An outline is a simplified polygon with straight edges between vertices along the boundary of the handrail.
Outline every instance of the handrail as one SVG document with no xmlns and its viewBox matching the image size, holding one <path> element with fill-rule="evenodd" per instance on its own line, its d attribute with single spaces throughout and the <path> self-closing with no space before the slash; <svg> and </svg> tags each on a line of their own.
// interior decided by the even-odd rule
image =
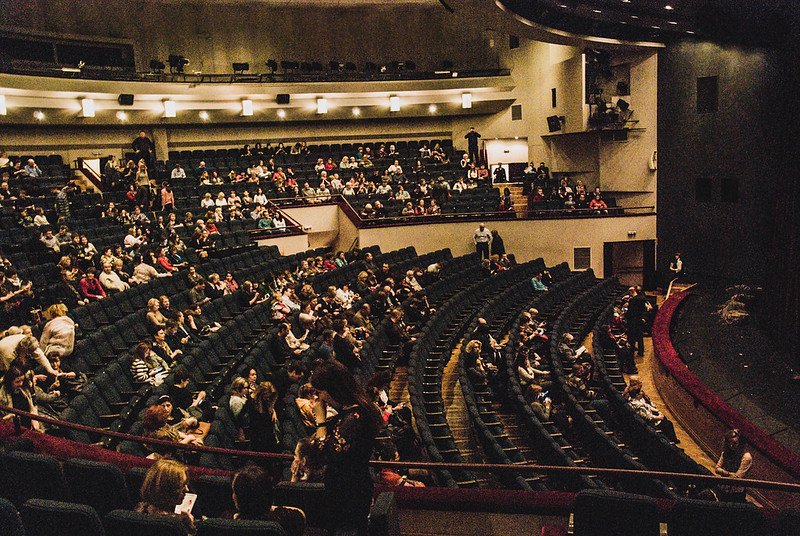
<svg viewBox="0 0 800 536">
<path fill-rule="evenodd" d="M 410 468 L 419 469 L 455 469 L 491 472 L 531 472 L 543 474 L 556 474 L 565 473 L 617 477 L 655 478 L 698 483 L 706 485 L 727 485 L 796 493 L 800 493 L 800 484 L 789 483 L 670 472 L 591 467 L 574 467 L 528 464 L 511 465 L 501 464 L 452 463 L 444 462 L 416 462 L 404 461 L 396 462 L 372 460 L 369 464 L 376 467 Z M 293 459 L 293 455 L 239 450 L 195 445 L 189 445 L 106 430 L 102 430 L 79 424 L 63 421 L 5 406 L 0 406 L 0 411 L 15 415 L 15 425 L 19 436 L 23 432 L 17 418 L 23 417 L 64 428 L 151 445 L 167 446 L 173 449 L 245 457 L 288 461 Z"/>
</svg>

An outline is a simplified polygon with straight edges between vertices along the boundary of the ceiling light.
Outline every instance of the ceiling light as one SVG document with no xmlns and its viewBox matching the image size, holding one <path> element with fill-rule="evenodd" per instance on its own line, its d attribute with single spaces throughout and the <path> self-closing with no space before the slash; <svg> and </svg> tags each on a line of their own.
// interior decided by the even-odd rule
<svg viewBox="0 0 800 536">
<path fill-rule="evenodd" d="M 639 19 L 639 16 L 635 15 L 631 15 L 631 18 L 634 19 Z"/>
<path fill-rule="evenodd" d="M 389 101 L 390 108 L 390 112 L 399 112 L 400 110 L 400 98 L 397 96 L 390 96 Z"/>
<path fill-rule="evenodd" d="M 430 104 L 428 108 L 429 113 L 434 114 L 438 111 L 438 107 L 434 104 Z"/>
<path fill-rule="evenodd" d="M 116 114 L 116 118 L 120 121 L 127 121 L 128 117 L 128 114 L 124 111 L 117 111 Z"/>
<path fill-rule="evenodd" d="M 43 112 L 38 110 L 33 113 L 33 117 L 37 120 L 40 121 L 44 120 L 45 116 Z"/>
<path fill-rule="evenodd" d="M 661 29 L 661 27 L 656 25 L 652 25 L 651 28 L 656 29 Z"/>
<path fill-rule="evenodd" d="M 93 99 L 86 98 L 81 100 L 82 117 L 86 118 L 90 118 L 95 117 L 96 108 L 95 107 L 95 103 Z"/>
<path fill-rule="evenodd" d="M 241 111 L 241 116 L 246 117 L 253 115 L 253 101 L 249 99 L 245 99 L 241 101 L 242 110 Z"/>
<path fill-rule="evenodd" d="M 285 110 L 281 109 L 277 110 L 277 116 L 282 119 L 286 117 L 286 113 Z"/>
<path fill-rule="evenodd" d="M 6 99 L 5 95 L 0 95 L 0 115 L 4 115 L 3 116 L 7 115 L 7 108 Z"/>
<path fill-rule="evenodd" d="M 567 8 L 568 6 L 564 4 L 559 4 L 559 7 L 562 8 Z"/>
<path fill-rule="evenodd" d="M 602 11 L 598 9 L 592 9 L 592 12 L 600 14 L 601 12 L 602 14 Z"/>
<path fill-rule="evenodd" d="M 631 0 L 622 0 L 623 3 L 631 3 Z"/>
<path fill-rule="evenodd" d="M 688 30 L 686 32 L 687 34 L 691 34 L 694 35 L 695 33 L 694 31 Z"/>
<path fill-rule="evenodd" d="M 668 21 L 668 24 L 675 25 L 679 24 L 675 21 Z"/>
<path fill-rule="evenodd" d="M 206 111 L 200 111 L 199 114 L 199 118 L 204 121 L 210 120 L 209 119 L 209 113 Z"/>
<path fill-rule="evenodd" d="M 361 111 L 360 108 L 356 107 L 355 107 L 353 108 L 352 109 L 352 115 L 355 116 L 359 116 L 361 115 Z"/>
<path fill-rule="evenodd" d="M 672 10 L 674 9 L 673 6 L 669 5 L 665 5 L 664 8 L 664 9 L 668 10 Z"/>
<path fill-rule="evenodd" d="M 472 94 L 470 93 L 463 93 L 461 96 L 461 103 L 462 109 L 468 109 L 472 108 Z"/>
<path fill-rule="evenodd" d="M 318 98 L 316 102 L 317 104 L 317 114 L 326 114 L 328 111 L 328 104 L 327 99 L 323 98 Z"/>
<path fill-rule="evenodd" d="M 163 116 L 166 118 L 176 118 L 176 102 L 172 100 L 164 100 L 163 103 L 164 112 Z"/>
</svg>

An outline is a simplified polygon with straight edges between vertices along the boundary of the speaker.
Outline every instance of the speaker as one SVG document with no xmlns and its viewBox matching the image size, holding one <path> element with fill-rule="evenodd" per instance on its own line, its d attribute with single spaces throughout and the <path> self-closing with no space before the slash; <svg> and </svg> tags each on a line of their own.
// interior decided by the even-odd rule
<svg viewBox="0 0 800 536">
<path fill-rule="evenodd" d="M 134 104 L 134 95 L 132 94 L 120 94 L 118 98 L 118 103 L 121 105 L 126 106 L 130 106 Z"/>
<path fill-rule="evenodd" d="M 288 105 L 290 102 L 290 95 L 288 94 L 278 94 L 276 98 L 276 103 L 280 105 Z"/>
<path fill-rule="evenodd" d="M 548 115 L 547 120 L 549 132 L 556 132 L 561 130 L 561 122 L 558 115 L 554 115 L 549 117 Z"/>
</svg>

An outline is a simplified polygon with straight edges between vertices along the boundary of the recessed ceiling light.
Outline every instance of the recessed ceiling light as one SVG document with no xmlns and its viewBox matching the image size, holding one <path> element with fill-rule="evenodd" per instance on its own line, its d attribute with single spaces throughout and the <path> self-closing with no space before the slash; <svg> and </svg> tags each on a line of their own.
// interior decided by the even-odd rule
<svg viewBox="0 0 800 536">
<path fill-rule="evenodd" d="M 689 34 L 693 34 L 691 35 L 695 34 L 695 32 L 690 30 L 687 30 L 686 33 Z"/>
<path fill-rule="evenodd" d="M 597 9 L 592 9 L 592 12 L 600 14 L 601 12 L 602 14 L 602 11 Z"/>
<path fill-rule="evenodd" d="M 668 24 L 675 25 L 679 24 L 678 23 L 674 21 L 668 21 Z"/>
<path fill-rule="evenodd" d="M 634 19 L 639 19 L 639 16 L 635 15 L 631 15 L 631 18 Z"/>
<path fill-rule="evenodd" d="M 559 7 L 562 8 L 567 8 L 568 6 L 564 4 L 559 4 Z"/>
<path fill-rule="evenodd" d="M 631 3 L 631 0 L 622 0 L 623 3 Z"/>
<path fill-rule="evenodd" d="M 672 10 L 674 9 L 673 6 L 669 5 L 665 5 L 664 8 L 664 9 L 668 10 Z"/>
<path fill-rule="evenodd" d="M 661 27 L 656 25 L 652 25 L 654 26 L 651 26 L 651 28 L 656 29 L 661 29 Z"/>
<path fill-rule="evenodd" d="M 360 116 L 361 112 L 360 108 L 356 107 L 355 106 L 352 110 L 352 115 L 355 116 Z"/>
<path fill-rule="evenodd" d="M 277 112 L 277 116 L 282 119 L 286 117 L 286 111 L 282 109 L 279 109 Z"/>
</svg>

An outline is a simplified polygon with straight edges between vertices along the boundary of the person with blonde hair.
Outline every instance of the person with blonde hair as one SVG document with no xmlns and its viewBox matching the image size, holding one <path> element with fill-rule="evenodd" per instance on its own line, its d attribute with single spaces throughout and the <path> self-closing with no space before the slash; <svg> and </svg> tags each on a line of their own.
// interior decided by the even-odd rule
<svg viewBox="0 0 800 536">
<path fill-rule="evenodd" d="M 165 328 L 167 319 L 160 311 L 160 302 L 158 298 L 150 298 L 147 303 L 147 312 L 146 317 L 152 329 Z"/>
<path fill-rule="evenodd" d="M 40 347 L 44 348 L 45 355 L 49 355 L 53 352 L 57 352 L 62 359 L 71 355 L 74 349 L 75 335 L 77 324 L 67 314 L 67 307 L 63 304 L 59 303 L 50 306 L 44 311 L 43 316 L 48 321 L 45 325 L 39 341 Z"/>
<path fill-rule="evenodd" d="M 60 373 L 53 369 L 45 354 L 42 350 L 37 339 L 24 331 L 20 333 L 7 336 L 0 340 L 0 376 L 8 370 L 12 363 L 16 360 L 25 367 L 29 368 L 33 368 L 32 360 L 34 360 L 43 367 L 47 374 L 56 377 L 64 376 L 67 373 Z"/>
<path fill-rule="evenodd" d="M 249 395 L 247 378 L 238 377 L 233 380 L 230 388 L 229 407 L 234 419 L 238 419 L 248 400 Z"/>
<path fill-rule="evenodd" d="M 161 516 L 178 517 L 191 535 L 195 532 L 194 519 L 191 513 L 186 512 L 175 514 L 175 507 L 183 502 L 185 494 L 188 489 L 188 468 L 178 461 L 167 459 L 160 459 L 155 462 L 147 472 L 140 491 L 140 501 L 135 508 L 137 512 Z"/>
</svg>

